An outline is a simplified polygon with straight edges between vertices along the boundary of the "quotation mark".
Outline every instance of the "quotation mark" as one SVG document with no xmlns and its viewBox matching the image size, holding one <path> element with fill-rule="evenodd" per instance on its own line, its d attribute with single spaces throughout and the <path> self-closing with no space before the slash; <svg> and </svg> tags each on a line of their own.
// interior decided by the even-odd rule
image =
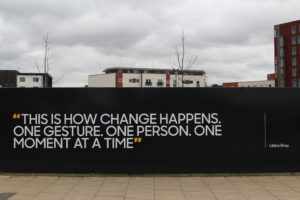
<svg viewBox="0 0 300 200">
<path fill-rule="evenodd" d="M 21 118 L 21 114 L 15 114 L 17 113 L 13 114 L 12 118 L 15 119 L 20 119 Z"/>
<path fill-rule="evenodd" d="M 143 138 L 137 137 L 135 137 L 134 140 L 135 143 L 141 143 L 142 139 Z"/>
</svg>

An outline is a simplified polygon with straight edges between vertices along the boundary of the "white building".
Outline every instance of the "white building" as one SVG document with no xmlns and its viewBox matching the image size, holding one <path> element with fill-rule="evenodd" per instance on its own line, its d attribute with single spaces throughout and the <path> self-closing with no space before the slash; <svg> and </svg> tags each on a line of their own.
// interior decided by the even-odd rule
<svg viewBox="0 0 300 200">
<path fill-rule="evenodd" d="M 235 82 L 231 82 L 223 83 L 223 87 L 275 87 L 275 80 L 262 80 L 258 81 L 249 81 Z"/>
<path fill-rule="evenodd" d="M 206 75 L 205 71 L 201 70 L 189 70 L 184 72 L 182 76 L 182 73 L 174 70 L 166 69 L 142 68 L 127 68 L 116 67 L 112 68 L 108 68 L 104 70 L 105 74 L 97 74 L 88 76 L 88 87 L 115 87 L 119 88 L 126 87 L 135 87 L 133 88 L 142 87 L 182 87 L 182 78 L 183 76 L 183 87 L 207 87 L 207 82 Z"/>
<path fill-rule="evenodd" d="M 273 72 L 272 74 L 267 74 L 267 80 L 248 81 L 234 82 L 229 82 L 223 83 L 223 87 L 273 87 L 277 86 L 275 84 L 276 76 Z"/>
<path fill-rule="evenodd" d="M 275 80 L 263 80 L 259 81 L 250 81 L 238 82 L 238 87 L 275 87 Z"/>
<path fill-rule="evenodd" d="M 18 88 L 43 88 L 52 87 L 52 78 L 49 74 L 39 73 L 20 73 L 16 75 L 16 84 Z"/>
</svg>

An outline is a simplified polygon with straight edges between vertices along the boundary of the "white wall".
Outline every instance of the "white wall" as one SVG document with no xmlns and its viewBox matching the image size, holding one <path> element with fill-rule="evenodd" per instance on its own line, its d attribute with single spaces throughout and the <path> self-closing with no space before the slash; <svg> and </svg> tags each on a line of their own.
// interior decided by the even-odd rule
<svg viewBox="0 0 300 200">
<path fill-rule="evenodd" d="M 193 82 L 190 84 L 184 84 L 184 87 L 207 87 L 207 84 L 206 77 L 204 76 L 197 75 L 199 76 L 191 75 L 184 75 L 183 78 L 184 82 L 185 81 L 189 80 Z M 181 87 L 182 86 L 181 81 L 181 76 L 179 75 L 171 75 L 170 80 L 170 87 L 174 87 L 174 80 L 177 80 L 177 87 Z M 198 82 L 199 84 L 196 83 Z"/>
<path fill-rule="evenodd" d="M 88 78 L 88 87 L 116 87 L 116 83 L 115 79 L 116 75 L 115 73 L 110 73 L 112 74 L 103 74 L 89 75 Z"/>
<path fill-rule="evenodd" d="M 143 74 L 142 83 L 143 81 L 142 86 L 145 87 L 166 87 L 166 74 L 151 74 L 145 73 Z M 163 83 L 162 86 L 157 86 L 157 84 L 158 80 L 162 80 Z M 146 85 L 146 80 L 149 79 L 150 79 L 152 83 L 152 85 Z"/>
<path fill-rule="evenodd" d="M 123 73 L 123 87 L 141 87 L 141 76 L 143 75 L 136 73 Z M 130 79 L 135 79 L 139 81 L 134 83 L 132 82 L 130 82 Z"/>
<path fill-rule="evenodd" d="M 17 75 L 17 87 L 22 87 L 31 88 L 36 87 L 40 88 L 43 87 L 43 76 L 41 75 Z M 37 78 L 39 79 L 38 82 L 33 82 L 33 78 Z M 21 78 L 25 78 L 25 82 L 21 82 L 20 80 Z"/>
<path fill-rule="evenodd" d="M 166 74 L 157 74 L 145 73 L 141 74 L 137 73 L 123 73 L 123 77 L 122 81 L 123 87 L 162 87 L 166 87 Z M 89 75 L 88 80 L 88 87 L 116 87 L 115 82 L 116 73 L 111 73 L 109 74 L 105 74 Z M 184 75 L 184 80 L 189 80 L 193 82 L 190 84 L 184 84 L 184 87 L 207 87 L 207 83 L 206 78 L 205 76 L 195 75 Z M 170 87 L 173 87 L 173 82 L 176 78 L 177 77 L 178 82 L 177 87 L 181 87 L 181 80 L 178 76 L 174 75 L 170 75 Z M 152 80 L 151 81 L 152 85 L 146 85 L 146 80 L 148 79 Z M 159 86 L 157 84 L 159 80 L 161 80 L 163 84 Z M 134 82 L 130 82 L 130 79 L 135 79 L 138 81 Z M 196 83 L 199 82 L 199 84 Z"/>
<path fill-rule="evenodd" d="M 263 80 L 261 81 L 252 81 L 238 82 L 238 87 L 275 87 L 275 81 L 273 80 Z"/>
</svg>

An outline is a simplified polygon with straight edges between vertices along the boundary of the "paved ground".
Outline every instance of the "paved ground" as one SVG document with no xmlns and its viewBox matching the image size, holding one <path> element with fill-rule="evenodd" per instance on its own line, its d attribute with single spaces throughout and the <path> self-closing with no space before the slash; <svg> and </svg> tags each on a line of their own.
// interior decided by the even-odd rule
<svg viewBox="0 0 300 200">
<path fill-rule="evenodd" d="M 0 200 L 8 199 L 11 200 L 26 200 L 30 199 L 37 200 L 110 200 L 171 200 L 211 200 L 215 199 L 222 200 L 262 200 L 281 199 L 285 200 L 294 199 L 300 199 L 300 176 L 254 176 L 220 177 L 119 177 L 69 177 L 47 176 L 14 176 L 0 175 Z"/>
</svg>

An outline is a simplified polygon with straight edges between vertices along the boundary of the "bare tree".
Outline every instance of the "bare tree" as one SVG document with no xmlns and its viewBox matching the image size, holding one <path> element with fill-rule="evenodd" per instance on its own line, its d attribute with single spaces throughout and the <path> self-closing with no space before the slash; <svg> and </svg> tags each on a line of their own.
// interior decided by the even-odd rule
<svg viewBox="0 0 300 200">
<path fill-rule="evenodd" d="M 56 84 L 61 81 L 64 77 L 64 75 L 62 74 L 54 80 L 53 81 L 53 85 Z"/>
<path fill-rule="evenodd" d="M 35 64 L 39 73 L 43 73 L 44 75 L 43 81 L 44 87 L 49 87 L 48 82 L 48 75 L 50 71 L 50 61 L 53 55 L 51 53 L 51 47 L 49 38 L 49 34 L 48 31 L 43 39 L 43 48 L 44 52 L 43 57 L 43 65 L 42 70 L 40 67 L 37 61 L 38 60 L 35 60 Z M 54 84 L 62 80 L 63 78 L 63 74 L 55 80 L 53 80 L 53 84 Z"/>
<path fill-rule="evenodd" d="M 193 55 L 187 56 L 186 48 L 185 44 L 186 36 L 183 28 L 180 38 L 180 45 L 175 46 L 175 53 L 176 61 L 172 63 L 170 63 L 172 67 L 178 74 L 176 78 L 177 82 L 176 84 L 178 85 L 179 84 L 177 79 L 178 77 L 181 81 L 181 87 L 184 87 L 184 74 L 189 70 L 199 61 L 198 56 Z"/>
<path fill-rule="evenodd" d="M 44 52 L 43 65 L 44 81 L 44 87 L 48 87 L 48 78 L 49 68 L 50 70 L 49 65 L 49 60 L 51 55 L 50 54 L 50 48 L 49 35 L 47 32 L 46 35 L 43 39 L 44 45 Z"/>
</svg>

